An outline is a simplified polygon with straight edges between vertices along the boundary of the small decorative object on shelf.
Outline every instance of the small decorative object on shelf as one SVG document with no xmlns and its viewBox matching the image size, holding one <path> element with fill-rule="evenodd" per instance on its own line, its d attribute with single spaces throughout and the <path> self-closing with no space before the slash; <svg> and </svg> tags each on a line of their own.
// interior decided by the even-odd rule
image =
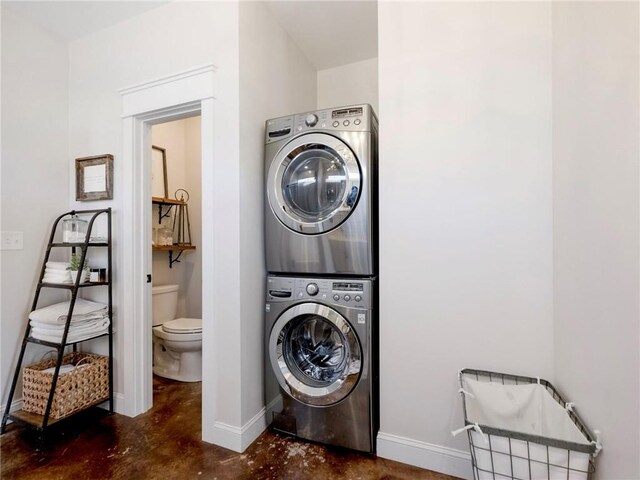
<svg viewBox="0 0 640 480">
<path fill-rule="evenodd" d="M 173 235 L 174 239 L 173 244 L 191 246 L 191 239 L 190 222 L 187 203 L 190 197 L 188 192 L 184 189 L 179 189 L 175 192 L 174 196 L 180 203 L 177 208 L 177 211 L 174 217 L 173 228 Z M 178 194 L 180 192 L 180 198 L 178 198 Z"/>
<path fill-rule="evenodd" d="M 191 239 L 190 224 L 187 203 L 189 196 L 187 190 L 179 189 L 175 194 L 177 199 L 172 199 L 159 197 L 152 197 L 152 204 L 158 205 L 158 213 L 157 224 L 153 227 L 152 244 L 153 251 L 167 251 L 169 254 L 169 265 L 171 269 L 173 264 L 180 261 L 179 259 L 184 252 L 194 251 L 197 247 L 191 243 Z M 173 228 L 168 228 L 164 225 L 171 219 L 171 212 L 174 206 L 176 207 L 173 216 Z M 180 195 L 180 199 L 177 200 L 178 192 L 185 192 Z"/>
<path fill-rule="evenodd" d="M 63 243 L 80 243 L 85 241 L 88 223 L 86 220 L 80 218 L 76 215 L 72 215 L 71 217 L 62 221 L 63 225 Z"/>
<path fill-rule="evenodd" d="M 168 188 L 167 167 L 166 150 L 160 146 L 152 145 L 152 196 L 166 198 L 168 197 Z"/>
<path fill-rule="evenodd" d="M 80 283 L 84 283 L 86 279 L 87 274 L 89 274 L 89 269 L 87 259 L 84 260 L 84 265 L 81 265 L 82 255 L 75 252 L 71 254 L 70 264 L 71 278 L 72 283 L 76 284 L 76 280 L 79 274 L 80 276 Z"/>
</svg>

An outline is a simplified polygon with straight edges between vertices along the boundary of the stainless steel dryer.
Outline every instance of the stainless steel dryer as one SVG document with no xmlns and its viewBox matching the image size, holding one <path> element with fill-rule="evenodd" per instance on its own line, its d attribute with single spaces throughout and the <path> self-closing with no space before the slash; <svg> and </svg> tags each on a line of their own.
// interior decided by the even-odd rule
<svg viewBox="0 0 640 480">
<path fill-rule="evenodd" d="M 370 105 L 358 105 L 299 114 L 268 120 L 266 124 L 265 172 L 266 176 L 265 232 L 267 271 L 274 273 L 287 273 L 368 276 L 377 274 L 377 191 L 378 121 Z"/>
<path fill-rule="evenodd" d="M 301 278 L 268 276 L 266 299 L 266 370 L 265 374 L 267 418 L 274 429 L 309 440 L 367 452 L 375 452 L 375 439 L 378 427 L 376 338 L 375 297 L 375 279 Z"/>
</svg>

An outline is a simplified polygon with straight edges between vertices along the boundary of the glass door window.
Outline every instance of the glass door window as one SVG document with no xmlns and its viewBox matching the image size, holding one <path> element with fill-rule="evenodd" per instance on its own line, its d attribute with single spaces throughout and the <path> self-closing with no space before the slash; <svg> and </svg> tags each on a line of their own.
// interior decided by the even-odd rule
<svg viewBox="0 0 640 480">
<path fill-rule="evenodd" d="M 323 220 L 332 214 L 342 203 L 348 179 L 344 163 L 336 153 L 320 145 L 310 145 L 300 153 L 295 154 L 284 173 L 282 181 L 285 202 L 291 211 L 304 220 L 313 222 Z"/>
<path fill-rule="evenodd" d="M 328 405 L 336 403 L 345 398 L 355 386 L 360 376 L 362 352 L 357 336 L 348 323 L 339 313 L 330 308 L 319 304 L 307 303 L 295 306 L 284 312 L 273 327 L 269 342 L 271 363 L 279 383 L 290 395 L 304 403 L 312 405 Z"/>
<path fill-rule="evenodd" d="M 285 226 L 299 233 L 308 234 L 324 233 L 338 227 L 349 215 L 355 207 L 359 199 L 361 184 L 360 168 L 354 154 L 344 142 L 332 136 L 324 134 L 307 134 L 296 138 L 282 148 L 271 163 L 267 180 L 267 196 L 272 211 Z"/>
</svg>

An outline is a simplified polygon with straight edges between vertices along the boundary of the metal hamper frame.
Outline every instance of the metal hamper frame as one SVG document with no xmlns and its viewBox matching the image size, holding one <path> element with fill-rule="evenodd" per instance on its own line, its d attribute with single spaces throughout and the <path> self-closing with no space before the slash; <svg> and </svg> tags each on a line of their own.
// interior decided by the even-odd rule
<svg viewBox="0 0 640 480">
<path fill-rule="evenodd" d="M 577 415 L 571 410 L 567 408 L 567 413 L 573 422 L 591 444 L 587 445 L 546 437 L 498 428 L 487 425 L 478 425 L 482 431 L 488 438 L 488 447 L 474 443 L 471 430 L 467 430 L 471 454 L 474 479 L 479 480 L 480 472 L 491 474 L 494 480 L 506 479 L 521 480 L 544 480 L 537 477 L 532 477 L 531 462 L 544 463 L 530 458 L 530 443 L 546 446 L 547 454 L 547 479 L 551 478 L 551 467 L 566 470 L 566 478 L 570 479 L 570 473 L 583 474 L 585 479 L 590 480 L 595 470 L 594 459 L 598 448 L 592 434 Z M 543 379 L 472 369 L 465 369 L 460 371 L 459 378 L 465 421 L 465 426 L 476 425 L 467 418 L 467 409 L 463 383 L 463 376 L 468 375 L 479 381 L 499 383 L 506 385 L 512 385 L 538 383 L 544 386 L 554 399 L 565 409 L 567 404 L 564 399 L 551 383 Z M 494 451 L 492 447 L 491 436 L 503 437 L 508 439 L 511 465 L 511 476 L 506 475 L 493 471 L 494 461 L 494 455 L 507 455 L 506 453 Z M 571 451 L 584 453 L 589 455 L 589 466 L 587 471 L 570 468 Z M 566 450 L 568 457 L 567 466 L 553 464 L 549 460 L 549 447 Z M 513 458 L 519 458 L 527 461 L 529 468 L 529 478 L 514 477 L 513 468 Z M 491 459 L 492 471 L 479 468 L 476 459 L 475 449 L 487 451 Z M 526 442 L 528 455 L 523 457 L 512 454 L 512 439 Z"/>
</svg>

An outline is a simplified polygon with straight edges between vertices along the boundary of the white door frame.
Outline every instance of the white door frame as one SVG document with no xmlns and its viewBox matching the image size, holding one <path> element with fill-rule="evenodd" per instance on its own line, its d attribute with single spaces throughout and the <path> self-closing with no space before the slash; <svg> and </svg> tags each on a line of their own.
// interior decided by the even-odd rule
<svg viewBox="0 0 640 480">
<path fill-rule="evenodd" d="M 150 182 L 144 180 L 151 177 L 151 125 L 201 114 L 202 164 L 202 211 L 212 212 L 205 206 L 213 205 L 214 151 L 215 66 L 208 65 L 120 90 L 123 103 L 123 155 L 120 163 L 122 204 L 119 224 L 121 228 L 117 247 L 120 259 L 114 278 L 118 284 L 118 296 L 120 300 L 118 342 L 121 348 L 122 357 L 118 372 L 123 374 L 123 401 L 119 413 L 134 417 L 152 407 L 152 353 L 151 284 L 147 282 L 147 275 L 151 273 L 151 199 Z M 213 365 L 215 330 L 213 311 L 215 303 L 214 295 L 203 294 L 213 291 L 213 281 L 210 275 L 203 275 L 202 284 L 203 350 L 203 365 Z M 213 271 L 213 251 L 214 237 L 213 214 L 202 217 L 202 254 L 203 272 Z M 207 399 L 203 404 L 203 423 L 215 417 L 215 404 L 216 372 L 214 368 L 203 369 L 203 393 Z"/>
</svg>

